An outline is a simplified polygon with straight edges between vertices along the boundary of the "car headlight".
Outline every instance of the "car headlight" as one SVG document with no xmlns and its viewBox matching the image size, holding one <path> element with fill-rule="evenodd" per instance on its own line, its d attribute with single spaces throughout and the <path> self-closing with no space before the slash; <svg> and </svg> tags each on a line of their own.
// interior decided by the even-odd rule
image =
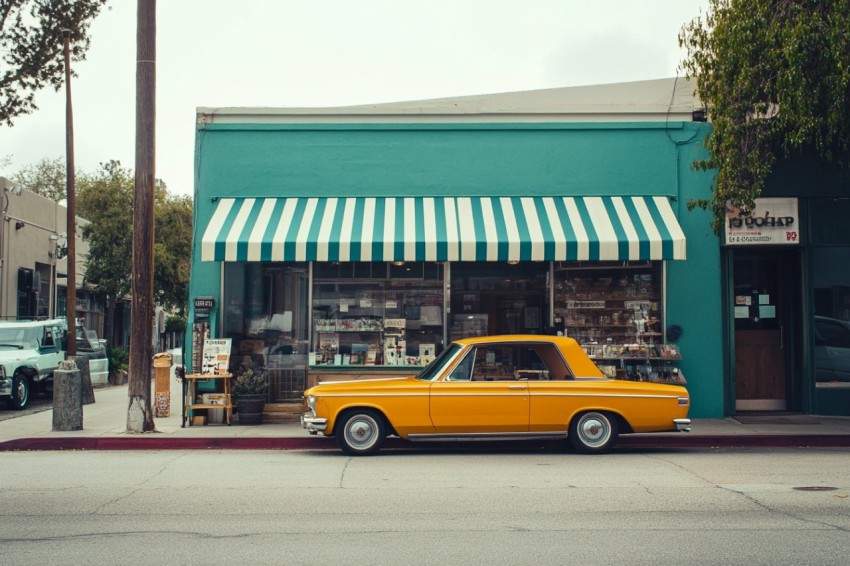
<svg viewBox="0 0 850 566">
<path fill-rule="evenodd" d="M 310 411 L 314 414 L 315 414 L 316 402 L 316 397 L 313 395 L 308 395 L 306 398 L 307 402 L 307 406 Z"/>
</svg>

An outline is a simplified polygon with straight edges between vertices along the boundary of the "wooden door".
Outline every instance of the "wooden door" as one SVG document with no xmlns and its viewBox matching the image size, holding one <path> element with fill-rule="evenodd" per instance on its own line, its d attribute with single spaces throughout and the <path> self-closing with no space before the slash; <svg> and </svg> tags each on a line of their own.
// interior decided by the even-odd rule
<svg viewBox="0 0 850 566">
<path fill-rule="evenodd" d="M 785 410 L 786 380 L 785 358 L 781 345 L 780 330 L 736 330 L 735 350 L 736 354 L 736 410 Z"/>
<path fill-rule="evenodd" d="M 785 335 L 786 329 L 785 318 L 787 294 L 786 275 L 791 260 L 780 253 L 741 251 L 736 251 L 734 267 L 735 365 L 736 411 L 786 410 L 788 382 L 786 366 Z"/>
</svg>

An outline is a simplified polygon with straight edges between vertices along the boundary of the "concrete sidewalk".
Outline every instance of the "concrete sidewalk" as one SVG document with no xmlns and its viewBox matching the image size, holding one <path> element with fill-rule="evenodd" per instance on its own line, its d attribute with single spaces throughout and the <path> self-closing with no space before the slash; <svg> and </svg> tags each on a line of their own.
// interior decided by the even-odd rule
<svg viewBox="0 0 850 566">
<path fill-rule="evenodd" d="M 171 413 L 169 417 L 155 419 L 156 432 L 148 434 L 126 433 L 128 386 L 108 387 L 95 389 L 96 403 L 83 407 L 83 431 L 52 432 L 53 411 L 49 410 L 0 421 L 0 451 L 30 450 L 111 449 L 116 450 L 151 449 L 336 449 L 335 441 L 328 438 L 311 436 L 296 423 L 269 423 L 253 426 L 228 425 L 182 426 L 182 383 L 171 379 Z M 777 415 L 756 415 L 719 419 L 694 419 L 691 433 L 664 433 L 621 436 L 617 447 L 657 448 L 747 446 L 817 446 L 850 447 L 850 417 L 781 414 Z M 403 441 L 390 439 L 388 447 L 412 445 Z"/>
</svg>

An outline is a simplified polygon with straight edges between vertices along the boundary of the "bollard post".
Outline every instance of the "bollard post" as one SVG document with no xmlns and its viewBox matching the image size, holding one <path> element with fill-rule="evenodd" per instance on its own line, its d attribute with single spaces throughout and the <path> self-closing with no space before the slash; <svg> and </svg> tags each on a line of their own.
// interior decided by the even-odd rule
<svg viewBox="0 0 850 566">
<path fill-rule="evenodd" d="M 71 431 L 83 429 L 82 388 L 81 374 L 73 360 L 59 362 L 59 368 L 54 371 L 53 398 L 53 431 Z"/>
<path fill-rule="evenodd" d="M 75 364 L 80 371 L 81 387 L 82 404 L 86 405 L 95 403 L 95 398 L 91 378 L 89 359 L 87 355 L 78 353 L 74 358 Z"/>
<path fill-rule="evenodd" d="M 155 417 L 162 418 L 170 416 L 170 370 L 172 363 L 172 355 L 166 352 L 153 355 L 153 365 L 155 372 Z"/>
</svg>

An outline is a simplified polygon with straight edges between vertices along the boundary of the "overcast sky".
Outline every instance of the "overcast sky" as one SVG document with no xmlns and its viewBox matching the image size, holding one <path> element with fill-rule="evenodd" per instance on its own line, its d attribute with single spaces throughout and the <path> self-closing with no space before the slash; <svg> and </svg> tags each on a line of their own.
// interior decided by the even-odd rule
<svg viewBox="0 0 850 566">
<path fill-rule="evenodd" d="M 706 12 L 707 0 L 245 0 L 160 0 L 157 4 L 156 174 L 174 193 L 193 194 L 195 111 L 197 107 L 296 107 L 331 106 L 410 100 L 673 77 L 683 56 L 676 37 L 683 24 Z M 136 0 L 112 0 L 91 26 L 91 47 L 86 61 L 73 66 L 78 76 L 72 81 L 76 169 L 93 172 L 101 162 L 116 159 L 129 168 L 134 167 Z M 0 175 L 9 177 L 24 165 L 65 155 L 65 93 L 47 90 L 37 95 L 38 112 L 17 119 L 13 127 L 0 126 L 0 158 L 11 157 L 12 165 L 0 169 Z"/>
</svg>

